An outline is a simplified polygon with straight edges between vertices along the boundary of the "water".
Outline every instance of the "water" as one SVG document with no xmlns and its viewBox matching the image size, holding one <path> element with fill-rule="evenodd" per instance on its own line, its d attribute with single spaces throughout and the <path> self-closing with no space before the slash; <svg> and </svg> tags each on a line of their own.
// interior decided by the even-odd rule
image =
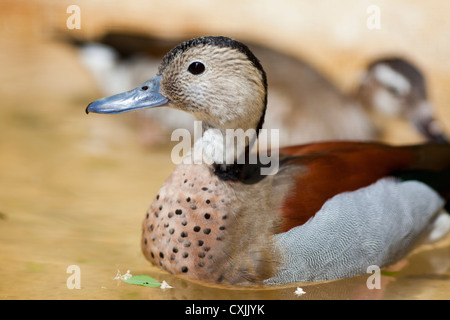
<svg viewBox="0 0 450 320">
<path fill-rule="evenodd" d="M 398 273 L 382 277 L 381 289 L 369 290 L 366 285 L 369 274 L 349 279 L 328 282 L 295 284 L 273 288 L 236 288 L 197 283 L 172 276 L 148 264 L 140 251 L 141 222 L 152 199 L 174 166 L 170 161 L 170 148 L 161 147 L 150 150 L 141 146 L 133 127 L 135 119 L 133 114 L 114 116 L 85 115 L 84 109 L 88 102 L 99 97 L 93 82 L 76 61 L 74 52 L 54 43 L 2 41 L 2 48 L 9 48 L 0 52 L 0 102 L 0 299 L 450 299 L 450 236 L 433 246 L 423 246 L 403 261 Z M 165 290 L 135 286 L 113 279 L 119 269 L 123 274 L 129 269 L 133 275 L 147 274 L 160 281 L 165 280 L 174 288 Z M 72 265 L 78 265 L 81 271 L 81 289 L 68 289 L 66 269 Z M 294 293 L 297 287 L 302 287 L 306 294 L 297 297 Z"/>
</svg>

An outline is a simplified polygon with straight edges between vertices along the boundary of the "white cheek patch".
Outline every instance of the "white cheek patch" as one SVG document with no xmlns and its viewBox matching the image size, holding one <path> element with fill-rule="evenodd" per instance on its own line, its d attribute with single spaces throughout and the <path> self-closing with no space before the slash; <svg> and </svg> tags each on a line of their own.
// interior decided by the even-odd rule
<svg viewBox="0 0 450 320">
<path fill-rule="evenodd" d="M 380 90 L 380 89 L 375 91 L 372 97 L 372 104 L 375 110 L 376 111 L 389 116 L 396 116 L 400 115 L 401 111 L 401 107 L 399 103 L 394 96 L 385 90 Z"/>
<path fill-rule="evenodd" d="M 376 79 L 381 83 L 387 87 L 392 87 L 396 89 L 401 95 L 406 95 L 411 91 L 411 86 L 408 80 L 403 76 L 386 65 L 381 64 L 377 66 L 376 65 L 374 73 Z"/>
</svg>

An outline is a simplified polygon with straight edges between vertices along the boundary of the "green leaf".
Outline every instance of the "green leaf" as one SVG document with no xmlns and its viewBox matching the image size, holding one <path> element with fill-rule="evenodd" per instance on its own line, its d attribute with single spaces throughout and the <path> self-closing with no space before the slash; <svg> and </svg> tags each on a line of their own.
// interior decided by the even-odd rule
<svg viewBox="0 0 450 320">
<path fill-rule="evenodd" d="M 395 277 L 397 276 L 399 272 L 392 272 L 384 270 L 381 270 L 381 275 L 382 275 L 390 277 Z"/>
<path fill-rule="evenodd" d="M 158 287 L 162 284 L 151 277 L 147 275 L 136 275 L 138 276 L 133 276 L 130 278 L 126 280 L 123 279 L 121 280 L 127 283 L 137 285 L 149 287 Z"/>
</svg>

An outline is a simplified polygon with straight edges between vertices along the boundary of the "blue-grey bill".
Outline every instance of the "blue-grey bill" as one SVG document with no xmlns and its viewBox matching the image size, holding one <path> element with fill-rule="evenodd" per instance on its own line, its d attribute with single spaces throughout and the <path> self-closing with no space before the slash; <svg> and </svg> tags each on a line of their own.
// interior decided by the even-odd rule
<svg viewBox="0 0 450 320">
<path fill-rule="evenodd" d="M 157 76 L 145 82 L 140 86 L 132 90 L 97 100 L 89 104 L 86 109 L 86 113 L 94 112 L 95 113 L 114 114 L 127 112 L 140 109 L 162 106 L 168 104 L 168 99 L 159 93 L 159 91 L 161 76 Z"/>
</svg>

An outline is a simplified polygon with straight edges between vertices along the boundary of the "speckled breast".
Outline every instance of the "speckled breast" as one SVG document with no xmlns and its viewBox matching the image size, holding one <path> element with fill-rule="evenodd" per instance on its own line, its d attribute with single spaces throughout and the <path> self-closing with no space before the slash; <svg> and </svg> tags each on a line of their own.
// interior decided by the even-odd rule
<svg viewBox="0 0 450 320">
<path fill-rule="evenodd" d="M 143 222 L 142 250 L 146 258 L 154 264 L 171 273 L 185 276 L 192 279 L 217 282 L 220 275 L 215 273 L 224 257 L 224 248 L 227 242 L 228 226 L 234 218 L 231 203 L 236 200 L 235 194 L 204 165 L 179 165 L 163 185 L 149 209 Z"/>
</svg>

